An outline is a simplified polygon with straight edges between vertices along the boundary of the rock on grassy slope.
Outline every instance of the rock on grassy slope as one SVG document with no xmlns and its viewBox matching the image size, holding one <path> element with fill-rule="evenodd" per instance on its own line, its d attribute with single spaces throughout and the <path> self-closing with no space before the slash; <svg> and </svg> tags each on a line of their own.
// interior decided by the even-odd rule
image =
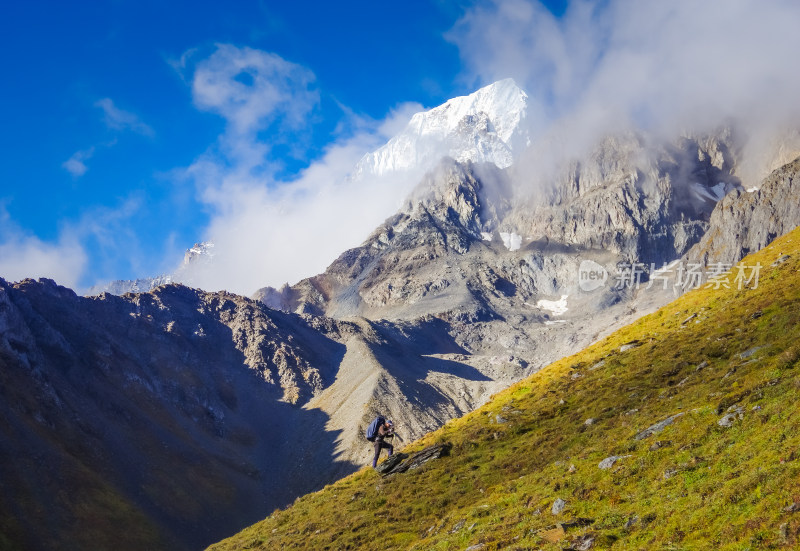
<svg viewBox="0 0 800 551">
<path fill-rule="evenodd" d="M 742 266 L 762 265 L 758 281 L 738 289 L 731 274 L 728 287 L 698 289 L 576 354 L 559 361 L 502 392 L 486 405 L 407 446 L 406 454 L 440 443 L 449 445 L 449 454 L 413 470 L 384 477 L 367 468 L 308 496 L 210 549 L 553 549 L 715 549 L 796 548 L 800 531 L 800 344 L 800 230 L 796 230 L 743 260 Z"/>
</svg>

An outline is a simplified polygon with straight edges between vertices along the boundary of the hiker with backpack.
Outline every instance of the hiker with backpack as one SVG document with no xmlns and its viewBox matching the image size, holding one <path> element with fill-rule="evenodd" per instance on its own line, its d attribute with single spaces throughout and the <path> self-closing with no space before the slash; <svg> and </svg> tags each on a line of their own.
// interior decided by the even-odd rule
<svg viewBox="0 0 800 551">
<path fill-rule="evenodd" d="M 393 446 L 385 441 L 385 438 L 394 436 L 393 427 L 391 421 L 385 419 L 382 415 L 378 415 L 369 426 L 366 432 L 366 438 L 373 443 L 375 451 L 372 464 L 373 468 L 377 467 L 377 462 L 382 448 L 388 449 L 388 456 L 391 457 L 393 453 Z"/>
</svg>

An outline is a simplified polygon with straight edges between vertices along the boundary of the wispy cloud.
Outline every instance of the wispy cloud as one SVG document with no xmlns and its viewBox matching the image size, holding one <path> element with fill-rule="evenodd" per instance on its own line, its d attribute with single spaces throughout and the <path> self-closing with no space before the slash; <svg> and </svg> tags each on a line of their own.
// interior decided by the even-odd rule
<svg viewBox="0 0 800 551">
<path fill-rule="evenodd" d="M 242 134 L 265 128 L 275 122 L 281 127 L 298 128 L 306 124 L 305 116 L 319 102 L 319 93 L 314 87 L 314 74 L 302 66 L 287 61 L 275 54 L 246 47 L 240 48 L 222 43 L 213 54 L 196 66 L 192 81 L 192 92 L 195 105 L 202 109 L 218 113 L 227 120 L 229 133 Z"/>
<path fill-rule="evenodd" d="M 95 102 L 95 106 L 102 109 L 104 122 L 108 128 L 118 131 L 124 131 L 129 130 L 145 136 L 151 136 L 155 133 L 150 126 L 145 123 L 134 113 L 118 108 L 110 98 L 103 98 Z"/>
<path fill-rule="evenodd" d="M 66 161 L 61 166 L 74 177 L 77 178 L 84 175 L 88 169 L 86 163 L 84 162 L 91 158 L 94 153 L 95 147 L 90 147 L 89 149 L 77 151 Z"/>
<path fill-rule="evenodd" d="M 118 108 L 110 98 L 104 98 L 97 101 L 94 105 L 102 110 L 104 124 L 111 130 L 118 132 L 130 131 L 151 138 L 154 134 L 153 129 L 145 123 L 136 114 Z M 106 148 L 114 146 L 117 142 L 116 138 L 108 142 L 77 151 L 65 162 L 61 166 L 75 178 L 83 176 L 89 169 L 87 161 L 92 158 L 98 148 Z"/>
<path fill-rule="evenodd" d="M 172 262 L 154 265 L 150 253 L 142 249 L 152 247 L 152 241 L 145 247 L 133 221 L 137 217 L 146 215 L 147 203 L 145 195 L 134 192 L 113 206 L 93 206 L 86 209 L 77 220 L 61 223 L 57 237 L 51 240 L 42 239 L 22 227 L 12 219 L 7 210 L 0 203 L 0 276 L 10 281 L 15 281 L 28 277 L 35 278 L 46 277 L 81 292 L 91 285 L 106 282 L 110 279 L 120 277 L 120 269 L 139 276 L 156 275 L 172 268 Z M 164 235 L 160 246 L 172 253 L 174 259 L 181 251 L 174 245 L 174 235 Z"/>
<path fill-rule="evenodd" d="M 338 136 L 325 149 L 323 155 L 290 181 L 279 180 L 271 161 L 271 145 L 276 141 L 285 141 L 305 132 L 309 114 L 318 107 L 319 97 L 313 73 L 274 54 L 248 48 L 220 45 L 210 57 L 197 63 L 191 80 L 194 102 L 199 108 L 217 113 L 226 120 L 226 129 L 215 144 L 182 174 L 196 184 L 202 201 L 210 207 L 213 213 L 204 238 L 215 241 L 215 262 L 194 273 L 191 283 L 210 290 L 223 289 L 249 294 L 264 285 L 278 285 L 318 273 L 348 247 L 358 244 L 378 224 L 395 210 L 414 182 L 382 180 L 358 181 L 345 177 L 364 154 L 384 143 L 397 128 L 406 124 L 412 112 L 419 110 L 419 105 L 402 105 L 378 122 L 344 110 Z"/>
<path fill-rule="evenodd" d="M 0 276 L 9 281 L 17 281 L 27 277 L 36 278 L 45 277 L 53 279 L 61 284 L 73 287 L 77 286 L 87 264 L 87 255 L 77 235 L 69 228 L 63 228 L 56 242 L 46 242 L 23 230 L 11 220 L 5 208 L 0 207 Z"/>
</svg>

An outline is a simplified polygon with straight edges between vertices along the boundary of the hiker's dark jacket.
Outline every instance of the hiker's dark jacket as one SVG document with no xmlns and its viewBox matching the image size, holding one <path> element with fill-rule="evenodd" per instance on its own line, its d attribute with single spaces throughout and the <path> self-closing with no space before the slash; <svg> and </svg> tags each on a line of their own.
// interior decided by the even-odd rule
<svg viewBox="0 0 800 551">
<path fill-rule="evenodd" d="M 393 446 L 383 439 L 392 433 L 391 429 L 387 429 L 384 425 L 380 425 L 378 429 L 374 443 L 373 443 L 375 451 L 372 464 L 373 468 L 376 467 L 379 456 L 382 449 L 387 449 L 390 457 L 393 452 Z"/>
<path fill-rule="evenodd" d="M 385 425 L 380 425 L 378 429 L 378 432 L 376 437 L 376 441 L 383 441 L 385 437 L 391 434 L 392 433 L 391 429 L 387 429 Z"/>
</svg>

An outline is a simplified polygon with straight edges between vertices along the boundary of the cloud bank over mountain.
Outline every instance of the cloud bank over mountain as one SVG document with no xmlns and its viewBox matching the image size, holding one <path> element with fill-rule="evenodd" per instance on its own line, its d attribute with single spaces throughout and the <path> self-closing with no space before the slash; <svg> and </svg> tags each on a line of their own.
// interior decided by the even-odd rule
<svg viewBox="0 0 800 551">
<path fill-rule="evenodd" d="M 761 179 L 776 162 L 764 154 L 775 151 L 774 139 L 797 139 L 790 131 L 800 115 L 795 99 L 800 93 L 800 75 L 791 70 L 800 40 L 792 25 L 800 18 L 800 6 L 790 2 L 696 2 L 646 3 L 618 0 L 605 3 L 572 2 L 563 16 L 556 17 L 539 2 L 509 0 L 475 4 L 445 37 L 460 49 L 465 81 L 475 88 L 511 76 L 529 95 L 526 120 L 533 147 L 521 162 L 531 181 L 547 181 L 564 160 L 584 155 L 605 135 L 636 129 L 656 138 L 711 131 L 725 123 L 744 131 L 742 163 L 738 170 L 745 183 Z M 216 213 L 205 237 L 215 240 L 228 257 L 196 283 L 211 289 L 226 287 L 245 293 L 262 284 L 280 285 L 320 271 L 341 251 L 361 241 L 376 224 L 390 215 L 414 183 L 410 178 L 379 184 L 377 179 L 351 180 L 344 178 L 365 151 L 374 149 L 390 138 L 373 121 L 331 143 L 323 156 L 291 182 L 279 182 L 268 169 L 258 164 L 269 147 L 257 132 L 233 142 L 229 133 L 219 139 L 224 159 L 205 155 L 188 172 L 204 174 L 203 197 Z M 221 90 L 236 89 L 242 97 L 220 113 L 235 128 L 241 118 L 256 122 L 258 131 L 277 128 L 267 116 L 244 116 L 251 103 L 246 94 L 259 95 L 260 68 L 252 56 L 273 56 L 224 46 L 195 72 L 194 83 L 195 104 L 205 105 L 199 83 L 217 81 Z M 296 98 L 292 103 L 275 100 L 272 117 L 298 121 L 298 110 L 313 111 L 313 77 L 304 76 L 283 92 Z M 214 75 L 214 57 L 222 55 L 237 59 Z M 237 81 L 240 68 L 254 75 L 250 88 Z M 390 118 L 406 121 L 414 106 Z"/>
<path fill-rule="evenodd" d="M 62 230 L 57 241 L 53 243 L 46 242 L 20 228 L 12 221 L 4 208 L 0 204 L 0 257 L 2 264 L 2 277 L 12 281 L 21 280 L 27 277 L 35 278 L 40 277 L 55 278 L 67 285 L 77 284 L 76 274 L 82 273 L 86 265 L 86 255 L 75 233 L 70 229 Z"/>
<path fill-rule="evenodd" d="M 556 17 L 538 2 L 526 0 L 500 0 L 473 5 L 447 36 L 459 48 L 468 82 L 485 83 L 513 76 L 530 96 L 529 117 L 533 139 L 550 143 L 550 154 L 580 155 L 603 135 L 633 128 L 668 137 L 685 132 L 702 132 L 731 121 L 749 134 L 752 167 L 742 167 L 753 180 L 763 176 L 764 167 L 759 165 L 760 143 L 788 130 L 800 120 L 800 107 L 795 100 L 800 92 L 800 74 L 794 70 L 800 39 L 794 28 L 800 16 L 800 4 L 787 1 L 754 2 L 746 0 L 698 2 L 639 2 L 628 0 L 602 2 L 572 1 L 563 16 Z"/>
</svg>

